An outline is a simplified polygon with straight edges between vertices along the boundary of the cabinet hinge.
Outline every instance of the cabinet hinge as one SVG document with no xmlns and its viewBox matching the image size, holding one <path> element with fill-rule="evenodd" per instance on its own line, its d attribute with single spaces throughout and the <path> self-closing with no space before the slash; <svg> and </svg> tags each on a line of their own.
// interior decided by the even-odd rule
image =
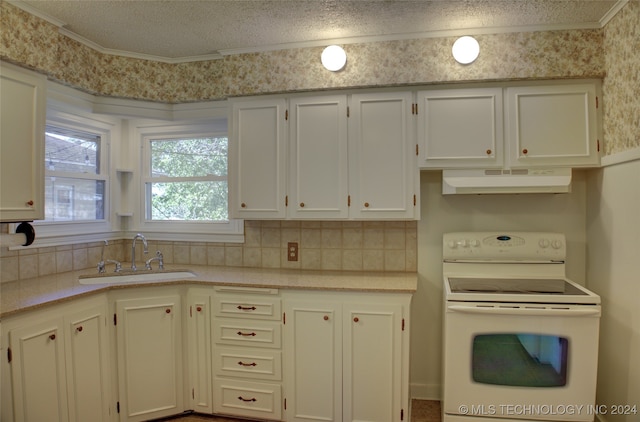
<svg viewBox="0 0 640 422">
<path fill-rule="evenodd" d="M 400 420 L 404 420 L 404 411 L 402 408 L 401 411 Z"/>
<path fill-rule="evenodd" d="M 114 313 L 113 320 L 114 326 L 118 325 L 117 324 L 117 315 L 118 314 Z"/>
<path fill-rule="evenodd" d="M 286 312 L 283 312 L 283 324 L 286 324 Z"/>
<path fill-rule="evenodd" d="M 10 347 L 8 348 L 7 349 L 7 355 L 8 363 L 11 363 L 12 361 L 12 351 Z"/>
</svg>

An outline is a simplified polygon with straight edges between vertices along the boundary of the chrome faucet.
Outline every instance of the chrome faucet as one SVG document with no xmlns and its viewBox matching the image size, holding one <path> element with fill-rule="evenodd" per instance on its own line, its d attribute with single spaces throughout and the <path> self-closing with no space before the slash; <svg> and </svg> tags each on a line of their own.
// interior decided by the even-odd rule
<svg viewBox="0 0 640 422">
<path fill-rule="evenodd" d="M 146 238 L 140 233 L 139 233 L 134 236 L 132 244 L 132 248 L 131 269 L 132 271 L 136 271 L 137 269 L 135 262 L 135 252 L 136 240 L 139 239 L 143 242 L 144 250 L 143 249 L 144 254 L 148 254 L 148 246 Z"/>
<path fill-rule="evenodd" d="M 111 263 L 115 264 L 115 272 L 119 272 L 121 269 L 121 263 L 118 261 L 110 259 L 105 260 L 104 257 L 105 247 L 108 246 L 108 241 L 104 239 L 104 243 L 102 246 L 101 255 L 101 259 L 97 266 L 99 274 L 100 273 L 105 273 L 106 271 L 106 264 Z"/>
</svg>

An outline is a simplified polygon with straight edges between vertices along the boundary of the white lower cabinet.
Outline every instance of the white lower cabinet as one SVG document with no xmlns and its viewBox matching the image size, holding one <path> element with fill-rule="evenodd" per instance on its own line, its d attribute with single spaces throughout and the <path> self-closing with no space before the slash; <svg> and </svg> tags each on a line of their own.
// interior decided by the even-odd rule
<svg viewBox="0 0 640 422">
<path fill-rule="evenodd" d="M 285 317 L 284 332 L 286 421 L 398 421 L 409 420 L 408 363 L 409 343 L 408 318 L 411 295 L 407 294 L 362 293 L 358 294 L 339 292 L 329 293 L 307 292 L 285 292 L 283 296 Z"/>
<path fill-rule="evenodd" d="M 282 420 L 282 343 L 281 300 L 278 290 L 224 287 L 217 289 L 213 301 L 214 383 L 214 413 L 250 418 L 273 420 Z"/>
<path fill-rule="evenodd" d="M 120 403 L 120 420 L 139 421 L 177 414 L 183 412 L 183 383 L 182 376 L 183 370 L 181 310 L 181 295 L 168 293 L 152 297 L 145 297 L 126 299 L 119 299 L 115 301 L 117 319 L 117 354 Z"/>
<path fill-rule="evenodd" d="M 190 288 L 187 294 L 188 318 L 187 326 L 188 372 L 187 396 L 190 404 L 189 409 L 203 413 L 213 413 L 212 356 L 212 347 L 211 324 L 212 310 L 211 306 L 213 289 L 207 288 Z"/>
<path fill-rule="evenodd" d="M 30 313 L 24 316 L 10 317 L 3 321 L 3 344 L 7 345 L 7 359 L 2 362 L 2 421 L 108 421 L 116 411 L 111 405 L 110 370 L 107 327 L 107 307 L 105 297 L 97 297 Z"/>
</svg>

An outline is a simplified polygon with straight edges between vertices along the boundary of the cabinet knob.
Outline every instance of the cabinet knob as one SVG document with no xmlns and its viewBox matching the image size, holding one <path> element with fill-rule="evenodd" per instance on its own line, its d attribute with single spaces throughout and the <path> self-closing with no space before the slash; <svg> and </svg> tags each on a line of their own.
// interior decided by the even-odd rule
<svg viewBox="0 0 640 422">
<path fill-rule="evenodd" d="M 32 206 L 34 205 L 34 201 L 33 200 L 29 200 L 27 203 L 28 206 Z"/>
<path fill-rule="evenodd" d="M 242 202 L 244 203 L 241 203 L 241 208 L 246 208 L 246 203 Z"/>
<path fill-rule="evenodd" d="M 304 202 L 302 202 L 299 204 L 302 209 L 305 205 Z"/>
<path fill-rule="evenodd" d="M 81 332 L 83 331 L 83 327 L 82 326 L 78 326 L 77 328 L 76 326 L 76 330 L 77 332 Z"/>
<path fill-rule="evenodd" d="M 172 313 L 171 312 L 171 309 L 169 308 L 168 308 L 164 311 L 168 314 Z"/>
<path fill-rule="evenodd" d="M 196 308 L 197 312 L 201 312 L 202 311 L 202 307 L 200 306 L 199 306 Z"/>
<path fill-rule="evenodd" d="M 359 318 L 358 317 L 354 317 L 353 320 L 355 323 L 359 322 Z"/>
<path fill-rule="evenodd" d="M 329 316 L 327 315 L 326 315 L 322 318 L 326 321 L 329 320 Z"/>
<path fill-rule="evenodd" d="M 365 202 L 364 205 L 365 208 L 367 208 L 371 205 L 367 202 Z"/>
<path fill-rule="evenodd" d="M 55 334 L 50 334 L 49 337 L 50 340 L 55 340 L 56 336 Z"/>
<path fill-rule="evenodd" d="M 524 154 L 528 154 L 528 148 L 527 150 L 526 148 L 522 150 L 523 155 Z"/>
<path fill-rule="evenodd" d="M 487 149 L 486 152 L 487 155 L 491 155 L 492 154 L 492 150 L 491 149 Z"/>
</svg>

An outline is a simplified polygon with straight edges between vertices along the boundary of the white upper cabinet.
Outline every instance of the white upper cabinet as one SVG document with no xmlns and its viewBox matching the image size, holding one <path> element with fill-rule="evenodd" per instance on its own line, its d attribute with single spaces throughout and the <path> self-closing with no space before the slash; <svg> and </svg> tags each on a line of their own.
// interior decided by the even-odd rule
<svg viewBox="0 0 640 422">
<path fill-rule="evenodd" d="M 289 155 L 290 159 L 289 192 L 288 210 L 290 217 L 298 219 L 348 218 L 348 191 L 347 110 L 347 95 L 333 95 L 315 97 L 293 98 L 289 101 L 290 117 Z"/>
<path fill-rule="evenodd" d="M 597 110 L 599 83 L 595 81 L 559 81 L 546 84 L 536 82 L 526 86 L 511 84 L 479 88 L 456 88 L 418 91 L 418 141 L 421 147 L 419 166 L 426 169 L 468 168 L 577 167 L 598 166 L 600 161 L 599 146 L 599 119 Z"/>
<path fill-rule="evenodd" d="M 422 91 L 418 92 L 418 137 L 421 141 L 419 164 L 424 168 L 448 168 L 481 167 L 485 168 L 502 167 L 503 157 L 503 107 L 502 88 L 454 88 L 449 89 Z"/>
<path fill-rule="evenodd" d="M 511 167 L 552 166 L 597 166 L 599 162 L 599 145 L 598 134 L 596 84 L 591 83 L 540 86 L 512 87 L 506 89 L 508 118 L 509 160 Z"/>
<path fill-rule="evenodd" d="M 412 107 L 413 92 L 385 93 L 344 94 L 234 100 L 231 104 L 230 169 L 230 213 L 233 218 L 280 219 L 413 219 L 419 217 L 418 192 L 418 176 Z"/>
<path fill-rule="evenodd" d="M 46 77 L 5 63 L 0 63 L 0 101 L 0 183 L 0 222 L 40 220 L 44 218 L 44 139 L 46 108 Z"/>
<path fill-rule="evenodd" d="M 235 218 L 284 218 L 286 211 L 285 205 L 286 189 L 286 130 L 285 125 L 286 101 L 282 98 L 270 98 L 268 99 L 239 100 L 232 102 L 229 156 L 229 191 L 230 217 Z"/>
<path fill-rule="evenodd" d="M 410 219 L 418 217 L 417 179 L 416 148 L 412 115 L 412 103 L 413 95 L 410 91 L 377 93 L 355 94 L 351 96 L 349 127 L 350 202 L 350 216 L 356 219 Z"/>
</svg>

